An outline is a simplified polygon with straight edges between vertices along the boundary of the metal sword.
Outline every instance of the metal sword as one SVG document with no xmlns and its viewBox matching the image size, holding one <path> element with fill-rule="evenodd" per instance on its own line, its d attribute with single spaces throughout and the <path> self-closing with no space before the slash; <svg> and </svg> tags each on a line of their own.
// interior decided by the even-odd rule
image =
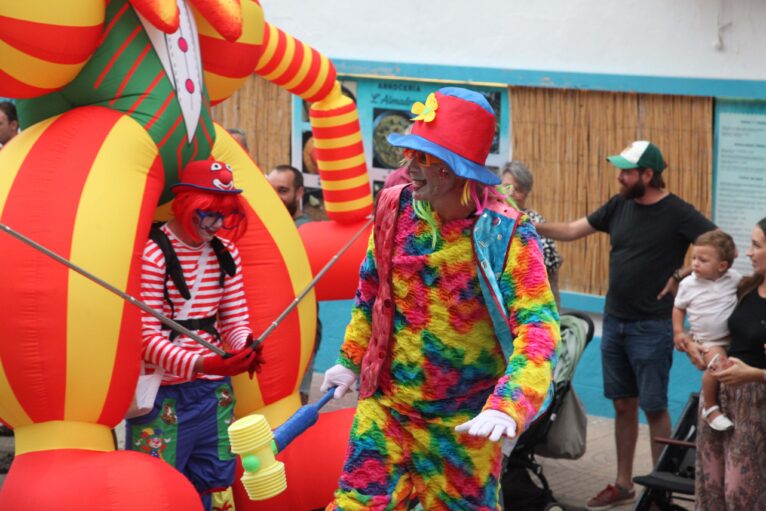
<svg viewBox="0 0 766 511">
<path fill-rule="evenodd" d="M 210 343 L 192 331 L 188 329 L 171 319 L 158 312 L 143 302 L 117 288 L 73 263 L 67 259 L 4 224 L 0 223 L 0 228 L 15 238 L 32 247 L 95 283 L 108 290 L 130 303 L 136 306 L 148 314 L 157 319 L 164 325 L 173 330 L 188 337 L 222 357 L 226 358 L 230 355 L 220 348 Z"/>
<path fill-rule="evenodd" d="M 293 301 L 263 332 L 254 342 L 253 348 L 259 346 L 265 339 L 301 301 L 324 275 L 353 243 L 367 228 L 373 221 L 372 216 L 364 225 L 326 264 L 301 293 L 299 293 Z"/>
<path fill-rule="evenodd" d="M 222 357 L 229 357 L 228 353 L 206 341 L 198 335 L 153 309 L 143 302 L 115 287 L 40 244 L 0 222 L 0 228 L 12 236 L 46 255 L 136 306 L 158 320 L 169 328 L 192 339 Z M 261 334 L 252 345 L 253 349 L 263 343 L 267 336 L 271 334 L 285 318 L 302 300 L 326 273 L 349 248 L 353 243 L 369 226 L 374 221 L 371 217 L 362 227 L 326 264 L 314 278 L 296 297 L 291 303 Z"/>
</svg>

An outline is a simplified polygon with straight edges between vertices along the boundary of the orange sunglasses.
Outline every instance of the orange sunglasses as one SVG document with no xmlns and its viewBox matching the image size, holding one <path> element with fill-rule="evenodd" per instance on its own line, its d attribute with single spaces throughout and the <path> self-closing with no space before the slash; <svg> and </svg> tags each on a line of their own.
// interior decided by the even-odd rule
<svg viewBox="0 0 766 511">
<path fill-rule="evenodd" d="M 440 164 L 444 163 L 443 161 L 429 154 L 424 152 L 411 149 L 405 149 L 403 153 L 406 159 L 410 159 L 416 161 L 419 165 L 424 166 L 428 166 Z"/>
</svg>

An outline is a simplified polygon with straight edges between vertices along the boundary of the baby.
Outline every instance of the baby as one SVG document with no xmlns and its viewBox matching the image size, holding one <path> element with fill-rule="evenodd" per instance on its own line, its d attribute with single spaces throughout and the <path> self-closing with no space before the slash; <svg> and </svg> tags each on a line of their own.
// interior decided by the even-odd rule
<svg viewBox="0 0 766 511">
<path fill-rule="evenodd" d="M 741 275 L 730 267 L 736 255 L 736 247 L 731 236 L 718 229 L 700 235 L 695 241 L 692 248 L 692 266 L 693 274 L 680 282 L 674 304 L 673 319 L 674 340 L 676 348 L 681 351 L 686 351 L 687 342 L 697 342 L 707 349 L 703 356 L 708 368 L 704 373 L 702 379 L 703 403 L 702 416 L 712 428 L 718 431 L 724 431 L 733 428 L 733 422 L 721 412 L 718 403 L 718 382 L 711 372 L 722 366 L 730 340 L 727 320 L 736 304 L 736 291 Z M 684 319 L 687 314 L 691 330 L 691 341 L 684 332 Z"/>
</svg>

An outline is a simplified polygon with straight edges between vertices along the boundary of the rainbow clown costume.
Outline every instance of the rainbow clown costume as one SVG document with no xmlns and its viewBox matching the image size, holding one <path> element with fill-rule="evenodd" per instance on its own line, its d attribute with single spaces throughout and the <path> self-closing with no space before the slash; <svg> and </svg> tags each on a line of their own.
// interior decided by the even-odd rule
<svg viewBox="0 0 766 511">
<path fill-rule="evenodd" d="M 547 279 L 538 236 L 529 218 L 517 210 L 493 187 L 501 181 L 484 166 L 494 134 L 495 114 L 483 95 L 462 88 L 444 88 L 413 106 L 414 126 L 410 135 L 391 134 L 388 142 L 404 149 L 412 183 L 383 190 L 377 204 L 375 226 L 360 272 L 360 280 L 350 323 L 336 365 L 326 372 L 323 388 L 337 387 L 336 396 L 340 398 L 359 377 L 360 397 L 339 488 L 327 510 L 406 510 L 415 497 L 428 510 L 497 510 L 502 457 L 500 439 L 520 434 L 548 404 L 559 333 L 557 309 Z"/>
</svg>

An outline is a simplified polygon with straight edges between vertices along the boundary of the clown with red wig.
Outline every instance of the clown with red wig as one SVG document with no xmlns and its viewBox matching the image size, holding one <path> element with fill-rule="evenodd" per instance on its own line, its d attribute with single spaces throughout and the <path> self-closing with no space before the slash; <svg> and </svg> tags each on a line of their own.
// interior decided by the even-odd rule
<svg viewBox="0 0 766 511">
<path fill-rule="evenodd" d="M 406 510 L 415 497 L 428 510 L 497 510 L 502 456 L 500 438 L 516 438 L 545 407 L 550 395 L 556 348 L 560 338 L 557 312 L 543 261 L 539 238 L 529 218 L 511 205 L 495 187 L 501 180 L 484 165 L 495 133 L 495 114 L 483 94 L 453 87 L 441 89 L 413 106 L 414 124 L 410 135 L 389 134 L 389 143 L 405 149 L 411 183 L 383 190 L 377 202 L 374 228 L 362 266 L 354 307 L 336 365 L 327 370 L 322 388 L 336 387 L 335 396 L 340 397 L 360 378 L 360 396 L 339 488 L 327 510 Z"/>
<path fill-rule="evenodd" d="M 155 446 L 162 459 L 186 475 L 201 495 L 206 509 L 211 509 L 211 493 L 227 490 L 233 480 L 236 461 L 230 450 L 227 429 L 233 418 L 234 399 L 222 399 L 233 395 L 230 377 L 248 371 L 252 377 L 262 361 L 260 353 L 252 348 L 252 334 L 243 286 L 240 257 L 234 243 L 248 228 L 241 191 L 234 186 L 232 170 L 228 164 L 215 161 L 195 161 L 184 167 L 178 184 L 174 185 L 173 218 L 165 224 L 155 225 L 144 249 L 142 263 L 141 298 L 146 304 L 201 336 L 210 343 L 227 351 L 229 356 L 222 357 L 184 336 L 168 330 L 155 318 L 147 314 L 142 314 L 143 358 L 145 366 L 162 371 L 162 381 L 152 411 L 146 415 L 131 419 L 127 423 L 128 446 L 141 446 L 141 436 L 150 428 L 163 431 L 162 446 Z"/>
</svg>

